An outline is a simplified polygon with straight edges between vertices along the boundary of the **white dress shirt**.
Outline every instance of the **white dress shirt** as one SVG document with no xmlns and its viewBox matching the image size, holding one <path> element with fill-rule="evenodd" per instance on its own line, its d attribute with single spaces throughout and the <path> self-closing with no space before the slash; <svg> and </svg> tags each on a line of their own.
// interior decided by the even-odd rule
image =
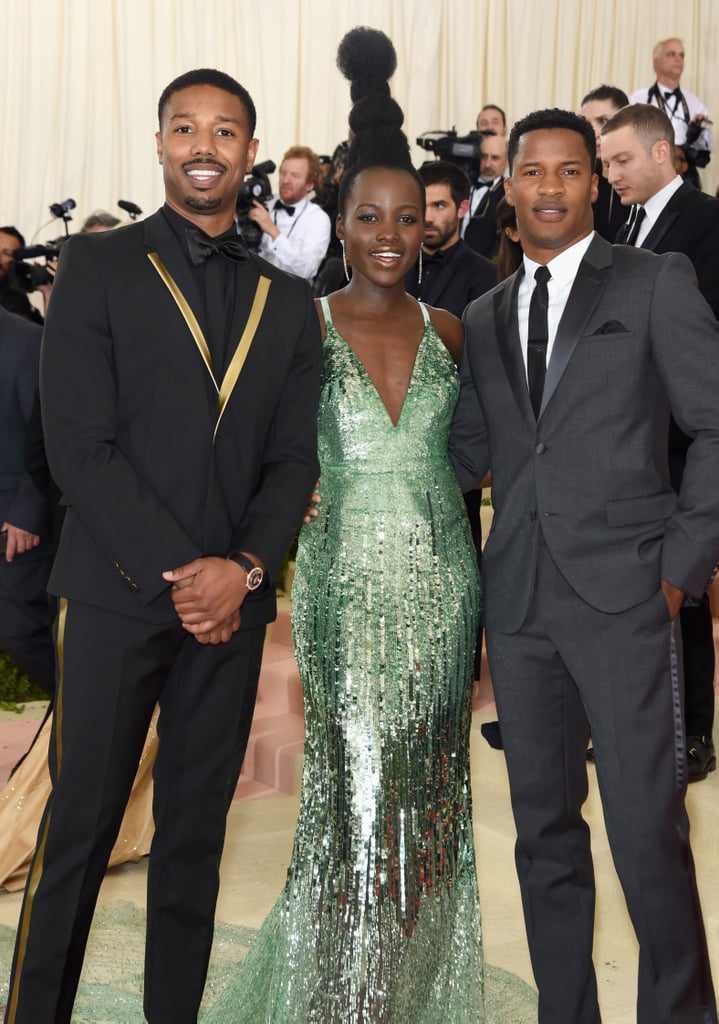
<svg viewBox="0 0 719 1024">
<path fill-rule="evenodd" d="M 654 93 L 649 100 L 649 93 L 656 84 L 665 97 L 665 112 L 671 120 L 675 135 L 675 141 L 676 145 L 682 145 L 686 138 L 687 128 L 687 122 L 683 104 L 675 96 L 671 95 L 672 90 L 658 83 L 638 89 L 629 96 L 629 103 L 650 103 L 655 106 L 661 107 Z M 689 121 L 699 114 L 708 119 L 708 110 L 698 97 L 679 86 L 685 100 L 689 114 Z M 711 150 L 712 144 L 712 135 L 711 128 L 704 128 L 697 141 L 696 146 L 701 149 Z"/>
<path fill-rule="evenodd" d="M 644 205 L 645 217 L 640 227 L 634 246 L 640 247 L 674 193 L 683 185 L 683 179 L 677 174 L 674 179 L 652 196 Z"/>
<path fill-rule="evenodd" d="M 565 250 L 546 264 L 551 276 L 547 283 L 548 297 L 548 339 L 546 359 L 549 364 L 558 327 L 571 291 L 579 266 L 594 236 L 594 231 Z M 524 274 L 520 282 L 518 292 L 518 323 L 521 349 L 526 371 L 527 362 L 528 320 L 531 295 L 536 285 L 534 278 L 535 272 L 540 264 L 532 260 L 525 254 L 523 258 Z"/>
<path fill-rule="evenodd" d="M 309 280 L 315 277 L 328 248 L 331 234 L 331 223 L 327 214 L 317 205 L 304 198 L 295 205 L 292 217 L 283 209 L 275 210 L 276 198 L 270 203 L 269 211 L 280 233 L 276 240 L 264 232 L 258 252 L 260 256 L 279 268 Z"/>
<path fill-rule="evenodd" d="M 462 220 L 460 226 L 460 237 L 464 238 L 468 226 L 472 218 L 483 201 L 487 201 L 489 194 L 496 186 L 502 180 L 503 176 L 499 176 L 490 181 L 483 181 L 473 184 L 470 190 L 469 208 Z"/>
</svg>

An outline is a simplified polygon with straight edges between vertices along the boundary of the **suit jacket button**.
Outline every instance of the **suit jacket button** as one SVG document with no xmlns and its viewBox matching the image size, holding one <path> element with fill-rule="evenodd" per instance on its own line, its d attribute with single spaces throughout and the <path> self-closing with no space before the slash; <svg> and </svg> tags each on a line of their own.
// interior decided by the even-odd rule
<svg viewBox="0 0 719 1024">
<path fill-rule="evenodd" d="M 541 455 L 545 453 L 547 449 L 544 443 L 540 442 L 535 445 L 535 452 L 537 455 Z"/>
</svg>

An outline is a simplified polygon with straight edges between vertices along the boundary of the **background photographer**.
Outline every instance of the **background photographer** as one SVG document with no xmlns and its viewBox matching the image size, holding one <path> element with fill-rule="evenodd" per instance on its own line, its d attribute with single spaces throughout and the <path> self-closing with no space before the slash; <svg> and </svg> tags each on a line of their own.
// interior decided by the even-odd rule
<svg viewBox="0 0 719 1024">
<path fill-rule="evenodd" d="M 0 227 L 0 305 L 6 309 L 32 322 L 39 324 L 43 324 L 43 318 L 39 311 L 31 304 L 25 290 L 14 287 L 14 275 L 13 271 L 16 261 L 16 253 L 25 246 L 25 240 L 22 234 L 13 226 Z"/>
<path fill-rule="evenodd" d="M 496 259 L 499 245 L 499 237 L 497 231 L 496 205 L 504 195 L 504 178 L 508 171 L 507 150 L 507 138 L 503 136 L 487 133 L 481 136 L 479 151 L 479 173 L 471 188 L 469 209 L 462 222 L 461 235 L 467 245 L 476 252 L 490 259 Z"/>
<path fill-rule="evenodd" d="M 279 197 L 271 201 L 268 209 L 257 199 L 248 214 L 249 219 L 258 225 L 263 233 L 259 249 L 260 256 L 281 269 L 310 280 L 314 278 L 327 251 L 330 239 L 331 225 L 329 217 L 317 204 L 310 203 L 309 194 L 320 187 L 323 175 L 317 155 L 308 147 L 296 146 L 288 149 L 283 158 L 279 173 Z"/>
<path fill-rule="evenodd" d="M 668 38 L 657 43 L 653 52 L 653 64 L 656 80 L 653 85 L 638 89 L 629 96 L 629 103 L 648 103 L 664 111 L 672 123 L 675 144 L 682 147 L 686 160 L 690 167 L 703 168 L 709 163 L 712 144 L 711 121 L 706 107 L 697 96 L 680 88 L 680 78 L 684 69 L 684 45 L 679 38 Z"/>
</svg>

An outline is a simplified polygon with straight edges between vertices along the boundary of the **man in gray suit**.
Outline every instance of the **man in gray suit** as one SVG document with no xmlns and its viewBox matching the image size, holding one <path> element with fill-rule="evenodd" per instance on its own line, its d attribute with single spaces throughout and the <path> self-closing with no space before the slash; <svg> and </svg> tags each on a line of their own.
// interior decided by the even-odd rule
<svg viewBox="0 0 719 1024">
<path fill-rule="evenodd" d="M 540 111 L 515 124 L 510 137 L 507 198 L 515 207 L 525 257 L 518 272 L 467 308 L 463 384 L 451 445 L 464 491 L 492 467 L 495 518 L 483 555 L 486 640 L 508 767 L 517 834 L 516 859 L 542 1024 L 597 1024 L 600 1020 L 592 955 L 595 891 L 588 829 L 580 812 L 587 795 L 586 746 L 591 727 L 608 836 L 640 947 L 638 1017 L 640 1024 L 716 1024 L 716 1009 L 684 807 L 687 767 L 680 699 L 681 675 L 674 621 L 685 594 L 700 596 L 719 550 L 719 332 L 686 257 L 612 246 L 592 232 L 592 204 L 597 192 L 594 133 L 588 122 L 569 111 Z M 673 492 L 666 459 L 670 412 L 691 440 L 680 494 Z"/>
</svg>

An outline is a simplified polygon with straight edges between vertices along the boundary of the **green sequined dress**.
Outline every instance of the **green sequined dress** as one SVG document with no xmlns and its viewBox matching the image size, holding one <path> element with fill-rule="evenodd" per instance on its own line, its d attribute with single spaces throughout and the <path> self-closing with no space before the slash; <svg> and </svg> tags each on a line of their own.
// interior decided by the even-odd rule
<svg viewBox="0 0 719 1024">
<path fill-rule="evenodd" d="M 447 455 L 448 434 L 459 387 L 454 362 L 427 317 L 402 415 L 395 427 L 361 362 L 332 324 L 327 301 L 323 300 L 327 328 L 319 422 L 322 501 L 318 518 L 302 530 L 293 593 L 293 631 L 305 702 L 305 754 L 300 812 L 286 887 L 261 929 L 237 978 L 213 1010 L 210 1020 L 275 1024 L 480 1024 L 484 1021 L 481 929 L 473 844 L 468 756 L 473 656 L 480 599 L 476 562 L 460 492 Z"/>
</svg>

